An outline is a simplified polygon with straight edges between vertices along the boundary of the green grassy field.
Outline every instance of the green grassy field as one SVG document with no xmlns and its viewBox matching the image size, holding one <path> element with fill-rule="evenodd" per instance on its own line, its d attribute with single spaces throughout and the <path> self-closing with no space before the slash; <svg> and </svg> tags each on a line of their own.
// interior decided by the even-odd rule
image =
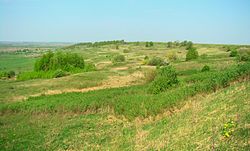
<svg viewBox="0 0 250 151">
<path fill-rule="evenodd" d="M 249 150 L 250 135 L 249 131 L 250 89 L 250 64 L 246 62 L 238 62 L 235 57 L 229 57 L 230 53 L 226 48 L 230 46 L 222 45 L 194 44 L 199 54 L 199 58 L 191 61 L 186 61 L 187 50 L 183 47 L 167 47 L 167 43 L 156 43 L 151 47 L 145 47 L 145 42 L 137 43 L 108 44 L 93 46 L 81 44 L 58 48 L 58 51 L 77 53 L 83 57 L 87 63 L 93 63 L 97 67 L 96 71 L 78 73 L 59 78 L 47 79 L 36 79 L 19 81 L 14 78 L 8 79 L 0 79 L 0 149 L 5 150 Z M 147 81 L 147 72 L 156 70 L 156 67 L 145 64 L 145 55 L 150 58 L 159 57 L 169 62 L 176 70 L 179 84 L 158 94 L 153 94 L 148 91 L 151 83 Z M 21 72 L 32 71 L 34 63 L 46 50 L 38 53 L 18 54 L 14 52 L 0 54 L 1 70 Z M 113 62 L 113 58 L 118 55 L 125 55 L 125 61 L 120 63 Z M 200 72 L 204 65 L 211 67 L 209 72 Z M 169 53 L 173 53 L 177 56 L 175 60 L 168 60 Z M 249 50 L 250 46 L 237 46 L 238 49 Z M 233 121 L 233 125 L 227 124 Z"/>
</svg>

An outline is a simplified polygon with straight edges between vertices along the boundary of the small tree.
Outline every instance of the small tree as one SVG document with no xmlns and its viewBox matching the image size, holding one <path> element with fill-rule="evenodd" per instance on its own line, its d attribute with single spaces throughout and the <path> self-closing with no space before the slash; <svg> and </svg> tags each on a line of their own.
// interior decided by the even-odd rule
<svg viewBox="0 0 250 151">
<path fill-rule="evenodd" d="M 167 67 L 160 68 L 154 80 L 150 86 L 149 88 L 149 92 L 155 94 L 157 94 L 177 84 L 178 84 L 177 74 L 175 70 L 172 66 L 165 66 Z"/>
<path fill-rule="evenodd" d="M 172 42 L 167 42 L 167 47 L 170 48 L 172 47 Z"/>
<path fill-rule="evenodd" d="M 10 70 L 7 74 L 8 78 L 11 78 L 15 76 L 15 72 L 11 70 L 11 72 Z"/>
<path fill-rule="evenodd" d="M 125 56 L 123 55 L 118 55 L 113 58 L 113 62 L 124 62 L 125 60 Z"/>
<path fill-rule="evenodd" d="M 192 41 L 188 41 L 187 43 L 186 41 L 186 50 L 192 49 L 193 48 L 193 44 Z"/>
<path fill-rule="evenodd" d="M 169 52 L 168 52 L 166 56 L 169 61 L 173 61 L 177 60 L 177 56 L 175 52 L 171 51 Z"/>
<path fill-rule="evenodd" d="M 206 65 L 202 68 L 201 72 L 205 72 L 210 71 L 210 67 L 207 65 Z"/>
<path fill-rule="evenodd" d="M 232 57 L 236 57 L 238 54 L 237 50 L 231 50 L 230 55 L 228 56 Z"/>
<path fill-rule="evenodd" d="M 154 57 L 148 61 L 148 65 L 155 66 L 162 66 L 167 64 L 162 58 L 158 57 Z"/>
<path fill-rule="evenodd" d="M 119 49 L 119 45 L 116 45 L 116 49 L 118 50 Z"/>
<path fill-rule="evenodd" d="M 191 47 L 193 48 L 188 49 L 188 51 L 186 55 L 186 61 L 193 60 L 198 58 L 198 50 L 197 52 L 196 48 Z"/>
<path fill-rule="evenodd" d="M 155 44 L 152 42 L 153 41 L 149 42 L 149 46 L 151 47 Z"/>
</svg>

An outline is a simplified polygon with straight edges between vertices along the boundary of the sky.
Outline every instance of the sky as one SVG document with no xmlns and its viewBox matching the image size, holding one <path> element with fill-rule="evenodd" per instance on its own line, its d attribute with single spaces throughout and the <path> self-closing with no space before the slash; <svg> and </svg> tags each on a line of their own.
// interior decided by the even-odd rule
<svg viewBox="0 0 250 151">
<path fill-rule="evenodd" d="M 0 0 L 0 41 L 11 41 L 20 42 L 24 41 L 35 42 L 83 42 L 92 41 L 119 40 L 123 39 L 127 41 L 175 41 L 190 40 L 197 43 L 214 43 L 237 44 L 250 44 L 250 0 Z"/>
</svg>

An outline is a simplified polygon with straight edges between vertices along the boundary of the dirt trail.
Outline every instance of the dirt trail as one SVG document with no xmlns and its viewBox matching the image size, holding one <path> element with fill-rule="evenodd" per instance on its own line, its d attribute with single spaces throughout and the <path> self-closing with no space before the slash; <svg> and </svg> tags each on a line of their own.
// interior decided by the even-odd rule
<svg viewBox="0 0 250 151">
<path fill-rule="evenodd" d="M 143 73 L 140 72 L 136 72 L 130 75 L 124 76 L 110 76 L 107 80 L 103 81 L 100 85 L 93 87 L 86 88 L 80 89 L 73 89 L 55 90 L 48 90 L 47 92 L 43 93 L 34 94 L 29 96 L 30 97 L 32 97 L 44 95 L 52 95 L 65 93 L 74 92 L 85 92 L 97 90 L 111 88 L 125 87 L 126 86 L 139 84 L 143 78 L 144 77 Z M 26 99 L 28 98 L 23 98 Z"/>
</svg>

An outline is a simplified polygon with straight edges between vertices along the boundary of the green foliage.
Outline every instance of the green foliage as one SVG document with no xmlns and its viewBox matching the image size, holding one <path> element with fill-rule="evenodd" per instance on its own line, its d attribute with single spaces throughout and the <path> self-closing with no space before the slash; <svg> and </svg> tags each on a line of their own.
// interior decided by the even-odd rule
<svg viewBox="0 0 250 151">
<path fill-rule="evenodd" d="M 55 72 L 57 71 L 45 71 L 47 72 L 43 71 L 35 71 L 31 72 L 23 72 L 19 74 L 18 73 L 17 80 L 21 81 L 35 79 L 47 79 L 54 78 L 55 74 L 56 76 Z"/>
<path fill-rule="evenodd" d="M 175 52 L 171 51 L 172 52 L 168 52 L 166 56 L 168 60 L 172 61 L 176 61 L 177 60 L 177 56 Z"/>
<path fill-rule="evenodd" d="M 77 54 L 73 53 L 64 53 L 60 52 L 54 53 L 50 51 L 50 52 L 47 53 L 43 55 L 41 59 L 36 61 L 35 66 L 35 71 L 47 71 L 60 69 L 66 71 L 73 71 L 75 68 L 82 69 L 84 68 L 84 61 L 82 57 Z"/>
<path fill-rule="evenodd" d="M 224 125 L 222 129 L 221 133 L 224 137 L 228 138 L 232 135 L 235 130 L 237 126 L 237 123 L 232 120 L 231 120 L 226 123 Z"/>
<path fill-rule="evenodd" d="M 167 41 L 167 46 L 168 48 L 179 47 L 186 47 L 187 50 L 193 47 L 193 42 L 191 41 L 185 41 L 187 40 L 181 42 L 177 41 L 171 42 L 172 41 L 168 42 Z"/>
<path fill-rule="evenodd" d="M 64 71 L 60 69 L 56 69 L 58 70 L 54 71 L 53 78 L 57 78 L 62 77 L 68 74 Z"/>
<path fill-rule="evenodd" d="M 148 60 L 149 58 L 150 57 L 146 56 L 145 55 L 144 60 Z"/>
<path fill-rule="evenodd" d="M 238 54 L 237 50 L 233 50 L 231 51 L 229 56 L 232 57 L 236 57 Z"/>
<path fill-rule="evenodd" d="M 123 40 L 114 40 L 112 41 L 106 41 L 96 42 L 92 44 L 92 46 L 97 47 L 101 46 L 114 44 L 115 45 L 121 44 L 125 44 L 125 41 Z"/>
<path fill-rule="evenodd" d="M 154 80 L 150 86 L 149 88 L 149 92 L 155 94 L 157 94 L 164 91 L 169 88 L 177 84 L 178 84 L 177 74 L 175 70 L 172 66 L 168 66 L 166 67 L 160 68 Z"/>
<path fill-rule="evenodd" d="M 151 47 L 155 44 L 151 41 L 150 42 L 146 42 L 145 47 Z"/>
<path fill-rule="evenodd" d="M 149 43 L 150 48 L 151 47 L 155 44 L 151 41 Z"/>
<path fill-rule="evenodd" d="M 118 50 L 119 49 L 119 45 L 116 45 L 116 49 Z"/>
<path fill-rule="evenodd" d="M 155 115 L 164 110 L 175 106 L 179 103 L 191 96 L 193 96 L 199 93 L 209 93 L 225 86 L 230 82 L 243 77 L 249 77 L 250 73 L 250 63 L 246 63 L 233 67 L 232 67 L 223 71 L 214 72 L 209 72 L 208 76 L 204 76 L 208 73 L 200 73 L 199 76 L 204 75 L 201 80 L 196 81 L 192 84 L 182 85 L 181 84 L 163 93 L 156 94 L 148 94 L 147 91 L 151 88 L 155 89 L 155 93 L 171 87 L 178 83 L 174 69 L 171 67 L 165 67 L 159 70 L 155 79 L 148 87 L 144 85 L 140 86 L 134 86 L 123 88 L 105 89 L 107 90 L 94 91 L 86 93 L 68 93 L 57 95 L 35 97 L 23 102 L 7 105 L 2 105 L 0 109 L 1 113 L 10 111 L 17 112 L 21 111 L 24 112 L 38 112 L 42 111 L 53 112 L 65 111 L 68 110 L 78 112 L 83 112 L 92 110 L 95 112 L 101 108 L 110 107 L 114 109 L 115 113 L 132 119 L 139 116 L 144 117 L 151 115 Z M 152 87 L 157 84 L 156 88 Z"/>
<path fill-rule="evenodd" d="M 206 65 L 202 68 L 201 72 L 205 72 L 210 71 L 210 67 L 207 65 Z"/>
<path fill-rule="evenodd" d="M 161 58 L 159 57 L 153 57 L 152 59 L 148 60 L 148 65 L 155 66 L 163 66 L 168 64 Z"/>
<path fill-rule="evenodd" d="M 84 68 L 84 72 L 96 71 L 97 70 L 95 65 L 91 63 L 86 63 Z"/>
<path fill-rule="evenodd" d="M 129 53 L 131 51 L 127 49 L 125 49 L 124 48 L 123 53 Z"/>
<path fill-rule="evenodd" d="M 191 47 L 193 48 L 188 49 L 188 51 L 186 55 L 186 61 L 193 60 L 198 58 L 198 50 L 197 52 L 196 48 Z"/>
<path fill-rule="evenodd" d="M 119 62 L 124 62 L 125 60 L 125 56 L 123 55 L 116 55 L 113 59 L 113 61 L 114 63 Z"/>
<path fill-rule="evenodd" d="M 11 78 L 15 77 L 15 72 L 11 70 L 12 71 L 5 72 L 7 71 L 0 71 L 0 78 Z"/>
<path fill-rule="evenodd" d="M 193 48 L 193 44 L 192 41 L 189 41 L 185 43 L 182 45 L 186 47 L 186 50 L 189 50 Z"/>
<path fill-rule="evenodd" d="M 237 59 L 239 61 L 250 61 L 250 50 L 241 50 L 238 52 Z"/>
</svg>

